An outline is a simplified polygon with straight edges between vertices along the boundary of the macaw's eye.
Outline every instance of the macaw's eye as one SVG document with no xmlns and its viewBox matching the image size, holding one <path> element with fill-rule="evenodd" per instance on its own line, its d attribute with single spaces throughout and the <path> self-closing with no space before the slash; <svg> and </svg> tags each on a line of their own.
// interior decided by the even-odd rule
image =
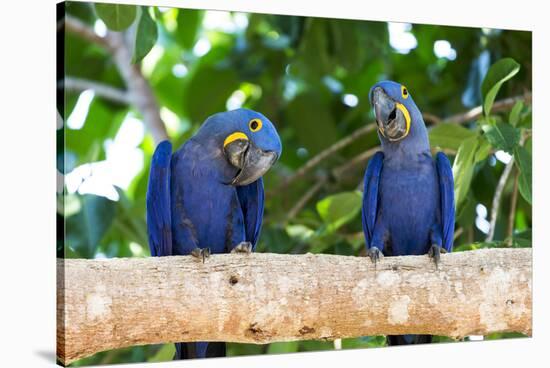
<svg viewBox="0 0 550 368">
<path fill-rule="evenodd" d="M 401 86 L 402 97 L 405 99 L 409 96 L 407 88 L 405 86 Z"/>
<path fill-rule="evenodd" d="M 256 132 L 260 130 L 262 127 L 262 121 L 259 119 L 256 118 L 249 121 L 249 127 L 252 132 Z"/>
</svg>

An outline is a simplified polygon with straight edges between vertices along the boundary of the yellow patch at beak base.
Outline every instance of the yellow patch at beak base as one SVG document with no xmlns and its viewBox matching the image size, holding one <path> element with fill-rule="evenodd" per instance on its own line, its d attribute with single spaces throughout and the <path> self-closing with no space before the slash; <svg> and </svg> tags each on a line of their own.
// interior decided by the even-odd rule
<svg viewBox="0 0 550 368">
<path fill-rule="evenodd" d="M 406 122 L 406 130 L 405 134 L 402 138 L 406 137 L 408 135 L 410 128 L 410 124 L 411 120 L 410 115 L 407 109 L 403 104 L 397 103 L 396 102 L 396 107 L 402 112 L 405 118 Z"/>
<path fill-rule="evenodd" d="M 231 143 L 232 142 L 240 139 L 249 140 L 246 134 L 245 134 L 241 132 L 234 132 L 226 137 L 226 138 L 223 145 L 224 147 Z"/>
</svg>

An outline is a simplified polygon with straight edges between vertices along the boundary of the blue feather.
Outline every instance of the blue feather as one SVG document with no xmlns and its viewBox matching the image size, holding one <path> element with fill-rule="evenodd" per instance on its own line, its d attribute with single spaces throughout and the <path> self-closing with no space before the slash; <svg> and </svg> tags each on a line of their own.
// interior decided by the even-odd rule
<svg viewBox="0 0 550 368">
<path fill-rule="evenodd" d="M 172 144 L 168 141 L 163 141 L 157 147 L 154 153 L 150 171 L 148 186 L 146 197 L 147 226 L 150 250 L 152 256 L 167 256 L 172 254 L 171 214 L 170 213 L 170 158 L 172 150 Z"/>
<path fill-rule="evenodd" d="M 377 153 L 369 163 L 365 176 L 362 215 L 363 228 L 367 248 L 378 247 L 386 255 L 420 255 L 428 253 L 433 244 L 451 252 L 452 248 L 455 216 L 453 178 L 449 161 L 443 153 L 438 153 L 434 161 L 431 154 L 427 131 L 420 111 L 414 102 L 410 94 L 401 84 L 391 81 L 382 81 L 373 86 L 369 95 L 372 101 L 374 89 L 380 110 L 393 102 L 394 110 L 398 103 L 405 107 L 410 117 L 410 131 L 399 139 L 388 140 L 384 135 L 379 133 L 383 153 Z M 431 342 L 431 335 L 398 335 L 387 337 L 388 344 L 406 344 Z M 394 122 L 381 113 L 377 118 L 382 119 L 378 123 L 387 125 Z M 380 87 L 384 94 L 380 95 Z"/>
<path fill-rule="evenodd" d="M 443 242 L 443 246 L 447 252 L 451 252 L 453 247 L 455 215 L 454 192 L 454 182 L 452 170 L 450 163 L 446 155 L 442 152 L 438 152 L 436 155 L 436 165 L 439 179 L 439 183 L 441 216 Z"/>
<path fill-rule="evenodd" d="M 367 168 L 364 178 L 364 186 L 362 212 L 362 218 L 363 230 L 366 240 L 367 248 L 371 248 L 378 206 L 378 189 L 383 163 L 384 154 L 381 152 L 377 152 L 370 161 Z"/>
<path fill-rule="evenodd" d="M 241 186 L 237 187 L 237 193 L 244 217 L 246 241 L 249 241 L 253 246 L 253 250 L 255 249 L 259 236 L 262 224 L 264 204 L 264 196 L 263 179 L 261 178 L 255 182 L 245 186 Z"/>
<path fill-rule="evenodd" d="M 209 248 L 212 253 L 227 253 L 242 241 L 249 241 L 255 249 L 258 240 L 262 223 L 264 204 L 264 191 L 262 177 L 247 185 L 235 187 L 229 184 L 239 172 L 239 168 L 232 165 L 224 155 L 224 144 L 226 137 L 237 132 L 245 134 L 251 143 L 263 151 L 275 152 L 278 158 L 282 150 L 280 139 L 272 123 L 263 115 L 247 109 L 239 109 L 213 115 L 206 120 L 196 134 L 172 154 L 172 145 L 167 141 L 160 143 L 154 152 L 149 179 L 147 197 L 147 222 L 150 247 L 152 256 L 183 255 L 190 254 L 195 248 Z M 176 344 L 176 359 L 182 359 L 225 355 L 225 343 L 194 342 Z M 251 129 L 249 123 L 254 119 L 262 121 L 261 129 Z"/>
</svg>

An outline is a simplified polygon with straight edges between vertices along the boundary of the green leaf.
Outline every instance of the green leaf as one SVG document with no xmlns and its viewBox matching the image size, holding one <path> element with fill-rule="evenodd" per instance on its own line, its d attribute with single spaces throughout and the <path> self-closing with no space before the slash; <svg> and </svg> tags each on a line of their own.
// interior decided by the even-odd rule
<svg viewBox="0 0 550 368">
<path fill-rule="evenodd" d="M 136 63 L 142 60 L 149 52 L 152 49 L 156 42 L 158 35 L 157 25 L 150 15 L 147 7 L 143 6 L 141 8 L 141 13 L 139 21 L 136 32 L 135 42 L 134 53 L 132 57 L 132 63 Z"/>
<path fill-rule="evenodd" d="M 527 230 L 513 234 L 511 243 L 513 247 L 532 247 L 532 231 L 533 230 L 529 229 Z"/>
<path fill-rule="evenodd" d="M 183 102 L 187 113 L 192 122 L 202 122 L 209 116 L 217 112 L 225 110 L 226 101 L 239 86 L 239 82 L 235 70 L 221 67 L 202 64 L 188 79 L 185 91 L 186 98 Z M 215 88 L 213 87 L 214 82 Z"/>
<path fill-rule="evenodd" d="M 278 342 L 269 344 L 266 354 L 271 354 L 298 352 L 299 343 L 298 341 L 293 341 L 289 342 Z"/>
<path fill-rule="evenodd" d="M 77 252 L 81 257 L 88 258 L 93 258 L 97 248 L 101 240 L 113 222 L 116 210 L 116 203 L 104 197 L 89 194 L 81 196 L 81 210 L 76 214 L 66 219 L 66 235 L 67 245 Z"/>
<path fill-rule="evenodd" d="M 128 28 L 133 22 L 136 17 L 137 9 L 136 5 L 110 4 L 98 3 L 94 5 L 97 16 L 103 21 L 110 30 L 117 31 L 122 31 Z"/>
<path fill-rule="evenodd" d="M 288 235 L 292 238 L 296 238 L 300 240 L 301 241 L 306 241 L 314 235 L 315 231 L 306 226 L 301 224 L 297 224 L 295 225 L 288 225 L 285 229 Z"/>
<path fill-rule="evenodd" d="M 520 66 L 513 58 L 503 58 L 492 65 L 486 75 L 482 83 L 481 90 L 484 102 L 483 105 L 483 111 L 486 117 L 490 114 L 496 96 L 503 83 L 512 78 L 516 74 L 518 73 Z"/>
<path fill-rule="evenodd" d="M 509 153 L 512 153 L 514 149 L 518 144 L 520 139 L 520 130 L 506 123 L 496 123 L 495 125 L 491 125 L 487 124 L 482 126 L 484 133 L 485 137 L 494 148 L 505 151 Z"/>
<path fill-rule="evenodd" d="M 478 135 L 475 131 L 463 127 L 457 124 L 453 124 L 443 123 L 444 124 L 439 124 L 430 130 L 429 135 L 431 146 L 436 147 L 447 148 L 455 150 L 458 150 L 461 144 L 464 140 L 472 137 Z"/>
<path fill-rule="evenodd" d="M 522 100 L 516 102 L 510 113 L 509 120 L 510 124 L 514 126 L 516 126 L 518 123 L 520 119 L 520 115 L 524 105 Z"/>
<path fill-rule="evenodd" d="M 530 153 L 523 147 L 517 147 L 514 154 L 515 161 L 518 167 L 520 172 L 519 181 L 519 190 L 521 194 L 526 201 L 531 204 L 532 202 L 532 158 Z"/>
<path fill-rule="evenodd" d="M 146 360 L 149 362 L 160 362 L 169 361 L 173 359 L 175 352 L 175 348 L 174 344 L 164 344 L 157 352 L 157 353 Z"/>
<path fill-rule="evenodd" d="M 97 161 L 105 158 L 105 151 L 103 143 L 105 139 L 114 137 L 120 127 L 122 122 L 126 115 L 127 111 L 125 109 L 115 114 L 108 104 L 103 101 L 99 98 L 94 97 L 89 107 L 83 127 L 77 130 L 65 128 L 65 152 L 71 152 L 76 155 L 77 159 L 75 165 Z"/>
<path fill-rule="evenodd" d="M 296 62 L 292 64 L 291 73 L 299 75 L 310 80 L 317 80 L 324 75 L 330 73 L 334 66 L 334 62 L 329 54 L 330 40 L 328 32 L 329 20 L 320 18 L 308 18 L 305 23 L 305 27 L 299 47 L 297 51 Z"/>
<path fill-rule="evenodd" d="M 488 140 L 484 137 L 479 135 L 478 139 L 478 143 L 479 147 L 475 155 L 474 161 L 477 163 L 482 161 L 486 159 L 491 151 L 492 147 Z"/>
<path fill-rule="evenodd" d="M 518 124 L 519 127 L 526 128 L 532 128 L 532 111 L 530 107 L 528 110 L 520 115 L 520 120 Z"/>
<path fill-rule="evenodd" d="M 470 188 L 470 186 L 473 175 L 475 163 L 474 161 L 479 143 L 477 137 L 472 137 L 463 141 L 458 150 L 457 155 L 454 161 L 452 170 L 455 184 L 455 197 L 456 207 L 458 208 L 465 198 Z"/>
<path fill-rule="evenodd" d="M 177 22 L 177 28 L 174 33 L 174 37 L 177 43 L 183 48 L 187 50 L 191 49 L 194 45 L 196 40 L 199 28 L 202 18 L 202 11 L 198 10 L 186 9 L 179 9 L 176 20 Z"/>
<path fill-rule="evenodd" d="M 288 105 L 286 110 L 288 123 L 293 126 L 300 145 L 308 150 L 311 155 L 316 154 L 335 142 L 339 134 L 328 99 L 324 98 L 321 94 L 314 91 L 298 94 Z"/>
<path fill-rule="evenodd" d="M 329 196 L 318 202 L 316 206 L 318 212 L 320 216 L 327 225 L 333 231 L 350 221 L 359 213 L 362 205 L 362 194 L 358 191 L 351 192 L 344 192 Z"/>
</svg>

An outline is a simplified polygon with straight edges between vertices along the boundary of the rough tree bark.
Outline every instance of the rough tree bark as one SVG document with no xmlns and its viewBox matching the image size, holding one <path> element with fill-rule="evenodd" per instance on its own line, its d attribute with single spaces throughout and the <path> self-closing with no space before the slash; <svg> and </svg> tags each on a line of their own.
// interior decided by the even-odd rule
<svg viewBox="0 0 550 368">
<path fill-rule="evenodd" d="M 368 258 L 330 255 L 229 254 L 211 256 L 204 264 L 189 256 L 129 259 L 88 260 L 74 259 L 58 260 L 58 357 L 66 364 L 99 351 L 135 345 L 185 341 L 224 341 L 254 343 L 311 339 L 331 339 L 369 335 L 418 333 L 444 335 L 458 338 L 472 334 L 481 335 L 496 332 L 515 331 L 531 335 L 531 249 L 488 249 L 443 255 L 438 269 L 427 256 L 387 257 L 374 266 Z"/>
</svg>

